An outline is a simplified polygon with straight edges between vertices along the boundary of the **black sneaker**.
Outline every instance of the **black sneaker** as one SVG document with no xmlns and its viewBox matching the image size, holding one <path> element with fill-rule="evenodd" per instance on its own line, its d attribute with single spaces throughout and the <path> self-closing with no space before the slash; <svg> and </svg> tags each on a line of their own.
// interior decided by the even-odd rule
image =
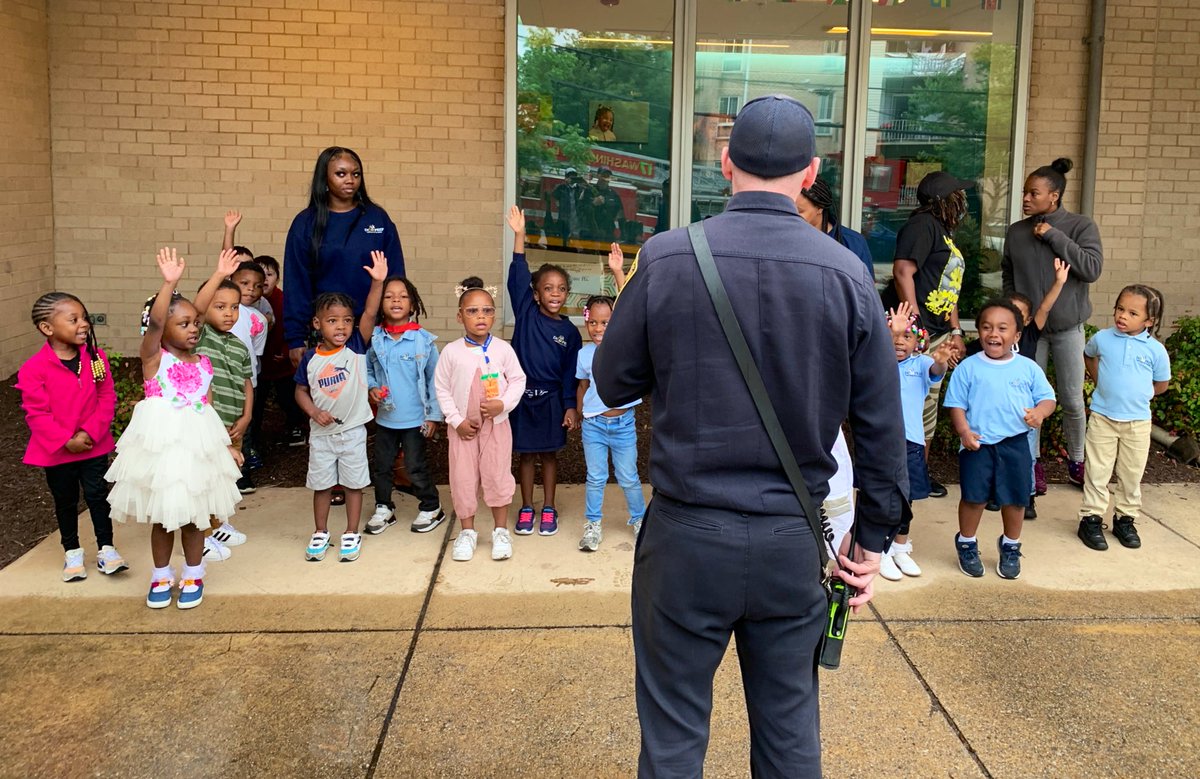
<svg viewBox="0 0 1200 779">
<path fill-rule="evenodd" d="M 985 510 L 992 512 L 997 512 L 1001 510 L 1001 505 L 994 501 L 995 500 L 990 500 L 985 506 Z"/>
<path fill-rule="evenodd" d="M 236 487 L 242 495 L 256 493 L 256 486 L 249 475 L 245 475 L 236 481 Z"/>
<path fill-rule="evenodd" d="M 1077 535 L 1086 546 L 1094 550 L 1104 551 L 1109 548 L 1103 532 L 1105 527 L 1100 517 L 1096 515 L 1088 515 L 1080 519 Z"/>
<path fill-rule="evenodd" d="M 930 478 L 930 489 L 929 496 L 935 498 L 942 498 L 948 496 L 948 491 L 946 487 L 939 482 Z"/>
<path fill-rule="evenodd" d="M 1135 527 L 1135 520 L 1131 517 L 1123 515 L 1114 514 L 1114 522 L 1112 530 L 1113 534 L 1124 547 L 1133 549 L 1140 548 L 1141 544 L 1140 537 Z"/>
<path fill-rule="evenodd" d="M 291 429 L 287 434 L 287 445 L 291 447 L 305 446 L 305 438 L 303 430 L 298 427 Z"/>
<path fill-rule="evenodd" d="M 1020 557 L 1022 556 L 1020 551 L 1021 543 L 1005 544 L 1001 535 L 998 539 L 999 560 L 997 566 L 997 572 L 1002 578 L 1014 580 L 1019 578 L 1021 571 Z"/>
<path fill-rule="evenodd" d="M 1029 504 L 1025 507 L 1024 514 L 1024 520 L 1032 520 L 1037 519 L 1037 513 L 1035 505 L 1035 495 L 1030 495 Z"/>
<path fill-rule="evenodd" d="M 976 578 L 984 576 L 985 570 L 980 558 L 977 542 L 962 542 L 956 532 L 955 543 L 958 556 L 960 570 L 966 575 Z"/>
</svg>

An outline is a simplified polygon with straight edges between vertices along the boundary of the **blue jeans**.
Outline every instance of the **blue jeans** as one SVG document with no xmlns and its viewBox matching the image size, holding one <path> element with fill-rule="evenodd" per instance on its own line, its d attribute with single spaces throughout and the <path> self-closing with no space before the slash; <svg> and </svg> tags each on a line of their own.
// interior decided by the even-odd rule
<svg viewBox="0 0 1200 779">
<path fill-rule="evenodd" d="M 617 417 L 595 416 L 582 421 L 582 439 L 587 467 L 587 481 L 585 497 L 585 518 L 590 522 L 601 522 L 604 490 L 608 480 L 608 460 L 611 453 L 614 474 L 619 485 L 624 490 L 630 515 L 629 524 L 642 519 L 645 512 L 645 501 L 637 468 L 636 414 L 631 410 Z"/>
</svg>

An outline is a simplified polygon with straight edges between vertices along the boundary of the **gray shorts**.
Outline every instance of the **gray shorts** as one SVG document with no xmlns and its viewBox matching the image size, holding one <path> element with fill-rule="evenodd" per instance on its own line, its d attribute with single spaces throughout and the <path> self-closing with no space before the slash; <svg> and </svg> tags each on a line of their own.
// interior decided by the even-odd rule
<svg viewBox="0 0 1200 779">
<path fill-rule="evenodd" d="M 315 491 L 327 490 L 338 484 L 349 489 L 361 489 L 371 485 L 367 451 L 367 432 L 364 424 L 339 433 L 324 435 L 311 435 L 309 439 L 309 459 L 306 486 Z"/>
</svg>

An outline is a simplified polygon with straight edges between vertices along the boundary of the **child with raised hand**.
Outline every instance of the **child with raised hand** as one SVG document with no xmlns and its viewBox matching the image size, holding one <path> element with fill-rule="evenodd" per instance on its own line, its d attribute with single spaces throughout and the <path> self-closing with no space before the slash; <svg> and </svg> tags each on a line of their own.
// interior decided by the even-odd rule
<svg viewBox="0 0 1200 779">
<path fill-rule="evenodd" d="M 129 425 L 117 443 L 117 456 L 104 477 L 115 484 L 109 496 L 113 516 L 121 522 L 128 518 L 151 523 L 151 548 L 154 567 L 146 603 L 152 609 L 166 608 L 172 600 L 175 575 L 170 565 L 175 530 L 180 530 L 185 561 L 176 606 L 190 610 L 202 602 L 204 586 L 204 531 L 210 527 L 210 516 L 226 522 L 235 512 L 241 497 L 236 487 L 242 458 L 212 405 L 213 366 L 208 357 L 193 352 L 200 338 L 201 315 L 189 301 L 172 294 L 186 267 L 174 249 L 162 248 L 155 257 L 164 282 L 150 310 L 149 325 L 140 349 L 146 397 L 135 406 Z"/>
<path fill-rule="evenodd" d="M 925 440 L 922 416 L 925 399 L 931 387 L 941 382 L 955 353 L 949 343 L 943 343 L 929 355 L 923 354 L 929 334 L 920 326 L 918 316 L 907 301 L 902 301 L 897 308 L 890 310 L 888 320 L 899 370 L 902 412 L 904 417 L 910 502 L 929 498 L 931 487 L 925 455 Z M 896 582 L 906 576 L 920 576 L 921 570 L 911 556 L 912 544 L 909 538 L 910 512 L 906 512 L 904 521 L 890 548 L 881 559 L 880 576 Z"/>
<path fill-rule="evenodd" d="M 516 487 L 511 470 L 513 431 L 509 423 L 509 413 L 521 403 L 526 384 L 525 374 L 512 346 L 490 334 L 496 314 L 495 288 L 486 288 L 478 277 L 468 277 L 456 289 L 459 300 L 457 318 L 464 328 L 464 336 L 446 345 L 435 369 L 435 392 L 449 429 L 449 478 L 453 505 L 461 527 L 452 549 L 453 561 L 471 561 L 477 544 L 475 516 L 480 491 L 495 523 L 492 535 L 492 559 L 499 561 L 512 557 L 512 547 L 507 525 L 508 510 Z"/>
<path fill-rule="evenodd" d="M 544 498 L 537 529 L 540 535 L 554 535 L 558 529 L 558 514 L 555 507 L 557 476 L 557 451 L 565 445 L 567 431 L 578 427 L 576 359 L 583 342 L 576 326 L 560 313 L 570 289 L 570 275 L 560 266 L 544 264 L 531 274 L 524 254 L 525 234 L 525 216 L 517 206 L 511 206 L 506 220 L 514 233 L 513 257 L 509 270 L 507 287 L 515 316 L 513 347 L 528 378 L 523 398 L 512 417 L 513 449 L 520 454 L 519 470 L 522 502 L 515 528 L 517 534 L 526 535 L 534 533 L 533 489 L 536 463 L 541 463 Z"/>
<path fill-rule="evenodd" d="M 241 315 L 240 299 L 243 291 L 227 277 L 238 265 L 236 251 L 227 248 L 220 253 L 216 267 L 195 298 L 194 305 L 203 321 L 195 351 L 208 360 L 212 368 L 211 403 L 218 417 L 225 426 L 233 446 L 242 452 L 244 437 L 251 422 L 254 397 L 251 350 L 234 332 Z M 214 526 L 204 540 L 204 558 L 210 561 L 222 561 L 232 556 L 229 547 L 245 544 L 246 536 L 226 520 Z M 238 491 L 243 492 L 245 475 L 238 478 Z"/>
<path fill-rule="evenodd" d="M 592 382 L 592 365 L 596 349 L 602 341 L 611 316 L 614 302 L 612 297 L 597 295 L 588 298 L 584 310 L 585 327 L 592 341 L 580 350 L 577 360 L 576 376 L 579 380 L 577 404 L 582 411 L 582 440 L 587 468 L 585 500 L 585 528 L 579 544 L 580 551 L 595 552 L 602 540 L 601 520 L 605 486 L 608 480 L 610 453 L 615 476 L 625 495 L 629 516 L 628 524 L 633 528 L 635 536 L 639 533 L 646 506 L 637 466 L 636 418 L 632 409 L 641 403 L 640 399 L 615 409 L 607 407 L 600 398 Z"/>
<path fill-rule="evenodd" d="M 312 327 L 319 335 L 319 345 L 305 351 L 295 375 L 297 404 L 310 418 L 309 459 L 306 486 L 312 490 L 315 530 L 306 549 L 306 560 L 323 561 L 329 546 L 328 518 L 335 484 L 345 488 L 346 532 L 341 536 L 338 554 L 340 562 L 354 562 L 361 554 L 361 535 L 358 531 L 362 505 L 362 489 L 372 484 L 367 455 L 366 423 L 372 418 L 367 389 L 366 343 L 374 326 L 370 317 L 362 316 L 356 328 L 353 301 L 344 293 L 326 292 L 315 297 Z M 362 266 L 373 278 L 365 310 L 376 310 L 380 303 L 383 279 L 387 272 L 387 262 L 382 252 L 371 251 L 372 266 Z"/>
<path fill-rule="evenodd" d="M 610 252 L 608 256 L 608 266 L 613 275 L 614 279 L 615 290 L 618 294 L 623 289 L 626 279 L 626 275 L 624 272 L 624 255 L 619 243 L 614 242 L 610 244 Z"/>
<path fill-rule="evenodd" d="M 98 347 L 87 310 L 80 299 L 66 292 L 50 292 L 39 297 L 32 307 L 32 323 L 47 342 L 19 368 L 17 385 L 31 435 L 23 460 L 24 464 L 43 468 L 54 503 L 65 558 L 62 576 L 64 583 L 87 578 L 78 532 L 78 502 L 81 485 L 89 510 L 98 549 L 96 565 L 101 574 L 114 574 L 128 567 L 113 545 L 113 533 L 104 475 L 114 444 L 110 429 L 115 411 L 115 389 L 106 354 Z"/>
<path fill-rule="evenodd" d="M 252 262 L 259 264 L 264 273 L 264 282 L 251 303 L 246 303 L 264 316 L 269 327 L 274 325 L 276 321 L 276 315 L 265 294 L 273 288 L 273 284 L 267 277 L 267 268 L 248 248 L 235 244 L 235 232 L 242 219 L 242 214 L 235 210 L 228 210 L 224 218 L 225 230 L 222 243 L 222 249 L 233 249 L 238 255 L 239 263 Z M 278 265 L 276 261 L 274 283 L 278 283 Z"/>
<path fill-rule="evenodd" d="M 1101 552 L 1109 548 L 1103 532 L 1102 516 L 1109 505 L 1108 483 L 1115 469 L 1117 485 L 1113 498 L 1113 534 L 1126 548 L 1140 548 L 1141 540 L 1135 526 L 1141 506 L 1140 484 L 1148 457 L 1151 426 L 1150 399 L 1166 391 L 1172 373 L 1167 349 L 1155 338 L 1163 317 L 1163 294 L 1151 287 L 1134 283 L 1121 290 L 1114 307 L 1114 326 L 1096 333 L 1087 343 L 1084 351 L 1085 369 L 1095 383 L 1085 441 L 1085 478 L 1078 536 L 1087 547 Z"/>
<path fill-rule="evenodd" d="M 1032 458 L 1027 436 L 1030 429 L 1039 427 L 1055 408 L 1054 393 L 1040 367 L 1033 361 L 1012 351 L 1021 334 L 1021 314 L 1008 300 L 994 300 L 984 304 L 977 318 L 982 352 L 966 358 L 952 373 L 944 402 L 963 447 L 959 451 L 961 499 L 958 508 L 959 530 L 955 540 L 960 570 L 972 578 L 985 575 L 975 536 L 986 504 L 993 496 L 1001 507 L 1004 534 L 998 539 L 999 562 L 996 570 L 1002 578 L 1015 579 L 1020 576 L 1020 535 L 1032 482 Z"/>
<path fill-rule="evenodd" d="M 437 336 L 422 328 L 418 321 L 426 312 L 420 295 L 410 280 L 397 276 L 386 276 L 388 268 L 384 265 L 372 269 L 372 275 L 381 274 L 382 300 L 377 312 L 367 309 L 363 318 L 376 322 L 367 355 L 368 394 L 377 407 L 372 474 L 376 507 L 366 526 L 366 533 L 379 534 L 396 522 L 393 498 L 395 462 L 399 451 L 404 451 L 404 463 L 419 503 L 418 512 L 410 527 L 411 532 L 431 532 L 446 518 L 427 461 L 427 439 L 433 435 L 443 418 L 436 396 L 434 377 L 438 361 Z"/>
</svg>

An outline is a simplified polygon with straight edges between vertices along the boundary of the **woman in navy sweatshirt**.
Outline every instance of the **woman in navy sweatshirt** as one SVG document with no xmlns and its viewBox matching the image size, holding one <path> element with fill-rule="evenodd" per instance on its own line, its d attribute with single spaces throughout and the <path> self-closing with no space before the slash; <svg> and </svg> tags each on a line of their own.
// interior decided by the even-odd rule
<svg viewBox="0 0 1200 779">
<path fill-rule="evenodd" d="M 285 338 L 293 364 L 297 366 L 304 353 L 311 330 L 312 300 L 322 292 L 343 292 L 354 301 L 356 317 L 361 315 L 371 281 L 370 276 L 361 271 L 369 263 L 371 250 L 382 251 L 387 259 L 389 276 L 404 276 L 404 262 L 398 231 L 386 211 L 371 201 L 365 188 L 361 159 L 352 149 L 337 146 L 325 149 L 318 158 L 314 170 L 308 207 L 295 217 L 288 233 L 284 256 L 283 314 Z"/>
</svg>

